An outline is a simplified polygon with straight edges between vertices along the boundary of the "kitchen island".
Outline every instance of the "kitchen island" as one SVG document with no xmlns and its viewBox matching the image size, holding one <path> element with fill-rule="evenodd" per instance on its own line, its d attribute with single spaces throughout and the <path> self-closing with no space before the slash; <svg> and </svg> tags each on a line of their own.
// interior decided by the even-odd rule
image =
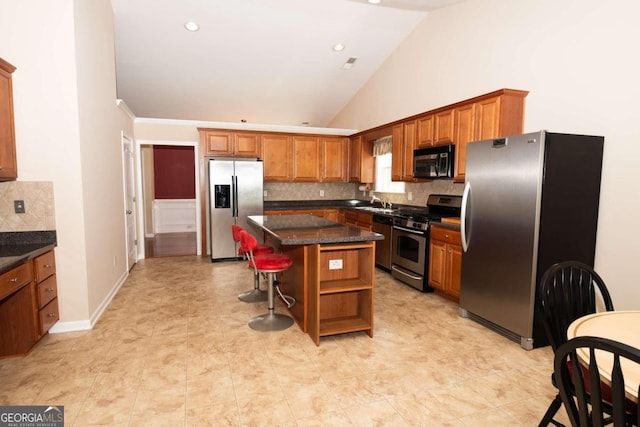
<svg viewBox="0 0 640 427">
<path fill-rule="evenodd" d="M 284 216 L 249 216 L 247 221 L 264 232 L 266 242 L 294 260 L 292 267 L 278 276 L 281 291 L 295 298 L 296 304 L 288 310 L 302 331 L 308 333 L 318 346 L 321 337 L 350 332 L 363 331 L 373 337 L 373 302 L 375 258 L 375 241 L 385 239 L 382 235 L 337 223 L 311 215 L 288 215 Z"/>
</svg>

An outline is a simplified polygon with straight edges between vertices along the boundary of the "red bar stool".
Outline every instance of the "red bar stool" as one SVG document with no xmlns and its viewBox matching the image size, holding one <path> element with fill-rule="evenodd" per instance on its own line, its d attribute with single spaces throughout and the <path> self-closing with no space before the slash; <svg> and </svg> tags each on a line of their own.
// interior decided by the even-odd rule
<svg viewBox="0 0 640 427">
<path fill-rule="evenodd" d="M 238 298 L 242 301 L 251 303 L 256 302 L 267 301 L 268 297 L 267 292 L 260 289 L 260 275 L 256 271 L 254 274 L 254 289 L 239 294 Z M 264 245 L 259 245 L 254 252 L 255 256 L 274 253 L 274 249 L 272 247 Z M 233 240 L 240 245 L 240 233 L 245 230 L 241 227 L 235 224 L 231 226 L 232 230 Z M 248 254 L 240 247 L 238 250 L 238 254 L 248 260 Z"/>
<path fill-rule="evenodd" d="M 268 279 L 268 312 L 267 314 L 254 317 L 248 324 L 252 329 L 260 331 L 274 331 L 286 329 L 293 324 L 293 319 L 286 315 L 274 313 L 274 290 L 276 290 L 279 296 L 289 309 L 295 302 L 292 297 L 283 295 L 275 283 L 275 274 L 287 270 L 294 263 L 289 256 L 282 254 L 266 254 L 258 256 L 254 256 L 254 251 L 258 246 L 257 240 L 250 234 L 245 231 L 240 232 L 241 248 L 248 254 L 249 260 L 249 267 L 255 270 L 256 274 L 261 273 L 266 274 Z"/>
</svg>

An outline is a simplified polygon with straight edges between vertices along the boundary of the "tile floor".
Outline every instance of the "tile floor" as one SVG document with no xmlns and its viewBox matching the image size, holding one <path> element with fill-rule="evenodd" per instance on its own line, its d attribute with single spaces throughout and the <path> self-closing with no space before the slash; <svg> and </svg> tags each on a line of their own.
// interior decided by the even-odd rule
<svg viewBox="0 0 640 427">
<path fill-rule="evenodd" d="M 212 263 L 199 257 L 175 257 L 141 260 L 92 331 L 48 335 L 25 357 L 0 360 L 0 405 L 17 404 L 65 405 L 66 425 L 157 426 L 469 426 L 536 426 L 555 393 L 550 381 L 552 353 L 549 347 L 528 351 L 472 321 L 458 317 L 456 304 L 432 294 L 421 294 L 380 271 L 376 275 L 374 338 L 361 333 L 324 338 L 318 348 L 296 325 L 284 331 L 264 333 L 251 330 L 246 323 L 252 316 L 266 312 L 265 303 L 249 304 L 237 300 L 237 294 L 252 287 L 252 274 L 243 262 Z"/>
</svg>

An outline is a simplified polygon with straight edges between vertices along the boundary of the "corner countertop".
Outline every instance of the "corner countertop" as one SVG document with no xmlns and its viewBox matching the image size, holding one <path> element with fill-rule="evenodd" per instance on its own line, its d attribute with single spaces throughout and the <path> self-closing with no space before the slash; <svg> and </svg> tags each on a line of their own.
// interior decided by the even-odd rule
<svg viewBox="0 0 640 427">
<path fill-rule="evenodd" d="M 377 240 L 384 240 L 384 236 L 378 233 L 363 230 L 356 227 L 344 225 L 311 215 L 287 215 L 281 216 L 273 215 L 271 216 L 248 216 L 249 223 L 254 224 L 278 240 L 283 245 L 298 245 L 344 243 L 361 242 Z"/>
<path fill-rule="evenodd" d="M 29 232 L 0 232 L 0 274 L 10 270 L 54 248 L 57 243 L 55 231 L 31 231 Z"/>
</svg>

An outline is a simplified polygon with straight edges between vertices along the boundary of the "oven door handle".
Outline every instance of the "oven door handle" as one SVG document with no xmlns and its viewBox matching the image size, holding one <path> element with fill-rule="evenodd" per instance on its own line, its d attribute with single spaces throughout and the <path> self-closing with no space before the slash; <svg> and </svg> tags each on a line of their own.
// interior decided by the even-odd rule
<svg viewBox="0 0 640 427">
<path fill-rule="evenodd" d="M 425 235 L 425 233 L 421 231 L 418 231 L 394 225 L 393 227 L 394 229 L 404 231 L 413 234 L 423 236 Z"/>
<path fill-rule="evenodd" d="M 424 278 L 421 276 L 419 276 L 411 274 L 405 271 L 399 269 L 394 265 L 392 265 L 391 269 L 407 276 L 415 280 L 421 280 Z"/>
</svg>

